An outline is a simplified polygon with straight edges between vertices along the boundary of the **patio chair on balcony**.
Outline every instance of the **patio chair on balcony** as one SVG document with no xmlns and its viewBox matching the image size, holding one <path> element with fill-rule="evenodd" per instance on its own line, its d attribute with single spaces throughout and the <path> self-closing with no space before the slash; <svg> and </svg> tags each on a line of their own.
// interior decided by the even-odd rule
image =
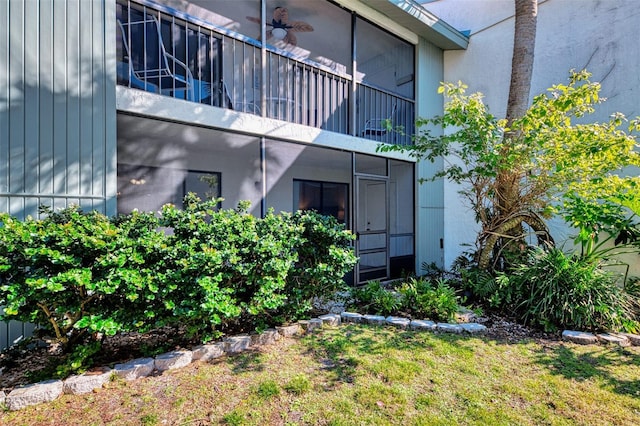
<svg viewBox="0 0 640 426">
<path fill-rule="evenodd" d="M 122 36 L 122 42 L 124 49 L 124 64 L 118 64 L 118 79 L 126 78 L 130 86 L 152 92 L 175 96 L 179 92 L 183 94 L 183 99 L 195 101 L 194 82 L 192 74 L 187 65 L 166 51 L 163 41 L 158 20 L 152 15 L 146 14 L 136 21 L 133 16 L 131 21 L 124 23 L 118 18 L 117 22 Z M 120 76 L 128 71 L 128 76 Z"/>
<path fill-rule="evenodd" d="M 384 136 L 388 133 L 392 131 L 394 126 L 394 121 L 397 110 L 397 103 L 394 103 L 392 107 L 391 111 L 388 117 L 384 118 L 376 118 L 368 119 L 364 124 L 362 132 L 362 136 Z"/>
<path fill-rule="evenodd" d="M 228 109 L 234 109 L 234 104 L 232 100 L 227 86 L 224 80 L 219 80 L 221 81 L 212 84 L 207 82 L 203 82 L 196 80 L 196 86 L 200 85 L 200 90 L 195 93 L 201 92 L 199 96 L 197 94 L 196 97 L 199 97 L 199 102 L 202 103 Z"/>
</svg>

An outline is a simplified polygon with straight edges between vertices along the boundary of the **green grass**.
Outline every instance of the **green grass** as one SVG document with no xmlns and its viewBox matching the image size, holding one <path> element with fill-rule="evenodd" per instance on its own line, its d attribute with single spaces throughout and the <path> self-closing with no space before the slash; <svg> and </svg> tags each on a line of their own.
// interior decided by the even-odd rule
<svg viewBox="0 0 640 426">
<path fill-rule="evenodd" d="M 182 369 L 131 382 L 116 380 L 97 392 L 78 396 L 65 395 L 55 401 L 14 412 L 0 413 L 0 424 L 131 425 L 145 424 L 312 425 L 593 425 L 634 425 L 640 417 L 640 348 L 623 348 L 600 346 L 582 346 L 559 342 L 538 343 L 531 341 L 508 343 L 483 338 L 443 334 L 404 332 L 393 329 L 362 326 L 346 326 L 319 332 L 300 339 L 285 339 L 260 351 L 221 359 L 214 363 L 195 363 Z"/>
</svg>

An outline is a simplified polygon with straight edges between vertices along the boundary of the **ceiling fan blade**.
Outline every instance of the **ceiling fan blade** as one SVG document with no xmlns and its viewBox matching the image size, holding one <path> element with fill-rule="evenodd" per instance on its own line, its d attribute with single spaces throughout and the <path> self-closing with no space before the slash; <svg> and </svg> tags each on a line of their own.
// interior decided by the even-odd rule
<svg viewBox="0 0 640 426">
<path fill-rule="evenodd" d="M 273 16 L 273 20 L 277 22 L 279 22 L 283 24 L 287 24 L 288 20 L 288 10 L 285 8 L 281 7 L 277 7 L 274 9 Z"/>
<path fill-rule="evenodd" d="M 305 22 L 301 21 L 294 21 L 289 24 L 287 28 L 291 31 L 298 32 L 310 32 L 314 31 L 314 28 L 309 24 Z"/>
<path fill-rule="evenodd" d="M 246 19 L 252 22 L 259 24 L 261 24 L 261 22 L 260 18 L 253 17 L 249 16 L 246 16 Z"/>
<path fill-rule="evenodd" d="M 289 31 L 288 30 L 287 34 L 283 40 L 284 42 L 294 46 L 298 45 L 297 44 L 297 38 L 293 32 Z"/>
</svg>

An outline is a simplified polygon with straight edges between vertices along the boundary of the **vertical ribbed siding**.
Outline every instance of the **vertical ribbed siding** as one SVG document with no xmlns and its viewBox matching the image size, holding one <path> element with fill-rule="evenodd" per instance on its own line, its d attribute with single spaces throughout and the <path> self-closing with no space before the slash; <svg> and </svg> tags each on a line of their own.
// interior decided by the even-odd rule
<svg viewBox="0 0 640 426">
<path fill-rule="evenodd" d="M 444 189 L 443 184 L 441 180 L 434 182 L 426 182 L 418 185 L 416 193 L 417 218 L 416 222 L 417 232 L 416 240 L 417 246 L 416 266 L 418 269 L 423 262 L 429 263 L 434 262 L 439 266 L 444 267 L 444 251 L 441 247 L 441 241 L 444 237 Z M 417 115 L 421 117 L 431 117 L 443 113 L 443 104 L 442 97 L 437 94 L 437 89 L 443 78 L 443 51 L 425 40 L 421 38 L 418 46 L 416 90 L 417 96 Z M 433 176 L 434 172 L 442 168 L 442 158 L 433 163 L 425 161 L 417 163 L 417 178 L 427 178 Z M 437 128 L 432 131 L 437 132 Z"/>
<path fill-rule="evenodd" d="M 8 193 L 9 175 L 8 163 L 9 151 L 9 118 L 8 114 L 9 106 L 9 87 L 8 83 L 9 77 L 9 25 L 4 25 L 0 30 L 0 193 Z M 0 23 L 9 23 L 9 1 L 0 2 Z M 0 211 L 8 211 L 8 198 L 4 197 L 0 197 Z"/>
<path fill-rule="evenodd" d="M 116 145 L 115 122 L 115 4 L 113 0 L 75 0 L 55 1 L 12 0 L 0 2 L 0 53 L 0 211 L 7 211 L 16 216 L 36 215 L 40 203 L 62 208 L 72 203 L 110 214 L 115 213 L 115 163 Z"/>
<path fill-rule="evenodd" d="M 58 208 L 73 204 L 115 215 L 116 181 L 115 41 L 115 0 L 0 0 L 0 210 L 21 218 L 37 215 L 38 206 L 43 204 Z M 33 325 L 13 321 L 0 324 L 0 350 L 32 332 Z"/>
</svg>

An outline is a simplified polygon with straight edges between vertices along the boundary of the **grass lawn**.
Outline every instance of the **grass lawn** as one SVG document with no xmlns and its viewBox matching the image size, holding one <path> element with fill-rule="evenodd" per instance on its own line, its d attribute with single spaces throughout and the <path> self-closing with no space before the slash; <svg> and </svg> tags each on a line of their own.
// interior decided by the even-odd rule
<svg viewBox="0 0 640 426">
<path fill-rule="evenodd" d="M 54 425 L 200 425 L 210 424 L 249 425 L 382 425 L 389 424 L 412 425 L 566 425 L 640 425 L 640 347 L 582 346 L 559 342 L 534 342 L 506 343 L 485 338 L 423 332 L 404 332 L 393 329 L 351 325 L 337 328 L 326 328 L 312 335 L 297 339 L 285 339 L 262 350 L 219 359 L 214 363 L 194 363 L 182 369 L 131 382 L 116 380 L 94 393 L 75 396 L 65 395 L 53 402 L 27 408 L 21 411 L 0 413 L 0 424 L 13 425 L 49 424 Z"/>
</svg>

